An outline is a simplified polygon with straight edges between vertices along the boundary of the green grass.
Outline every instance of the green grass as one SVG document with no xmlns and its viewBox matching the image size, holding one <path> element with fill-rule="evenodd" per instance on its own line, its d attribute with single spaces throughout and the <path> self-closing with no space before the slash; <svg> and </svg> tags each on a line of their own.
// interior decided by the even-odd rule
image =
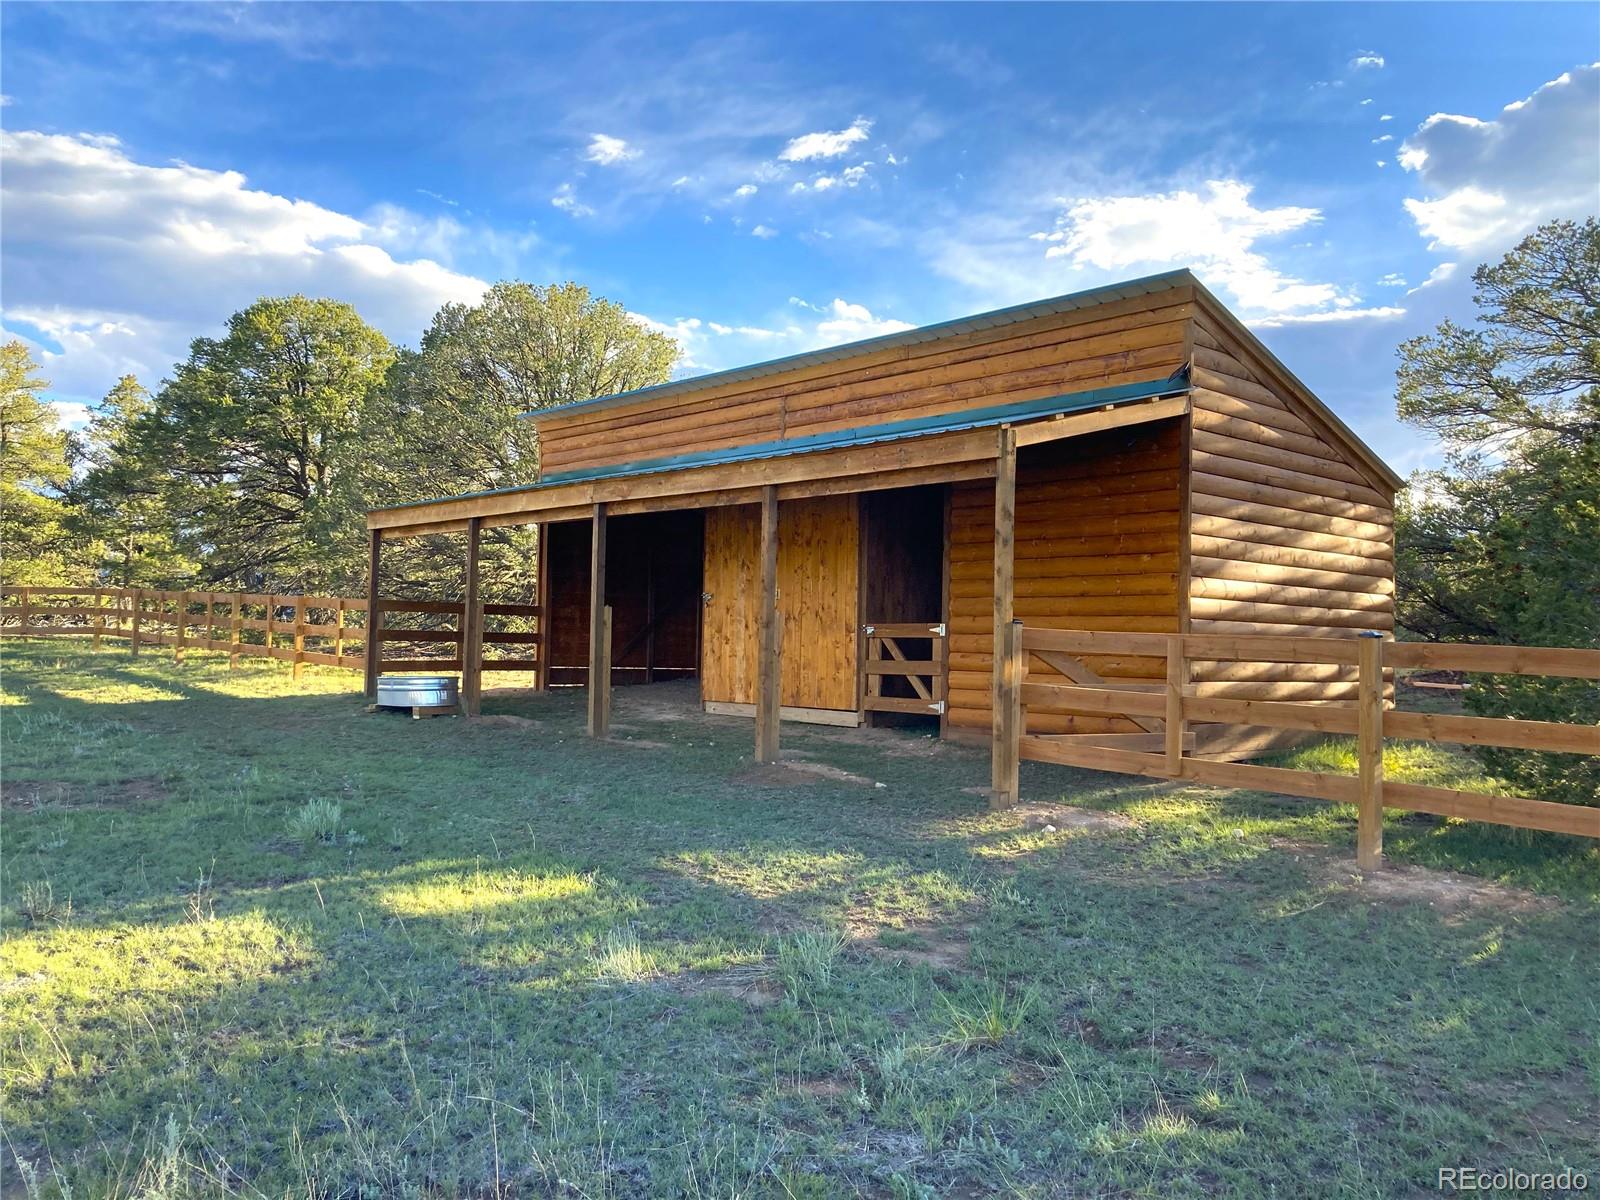
<svg viewBox="0 0 1600 1200">
<path fill-rule="evenodd" d="M 1394 815 L 1385 829 L 1392 870 L 1364 881 L 1354 871 L 1351 809 L 1025 763 L 1022 809 L 986 812 L 984 753 L 915 736 L 785 726 L 785 748 L 883 786 L 751 765 L 749 723 L 673 712 L 618 689 L 614 743 L 585 739 L 581 693 L 486 698 L 486 710 L 527 719 L 500 724 L 362 714 L 353 674 L 311 669 L 299 685 L 275 662 L 239 669 L 202 654 L 180 669 L 155 654 L 7 642 L 0 721 L 4 770 L 0 993 L 4 1195 L 240 1196 L 1382 1196 L 1430 1194 L 1439 1165 L 1599 1169 L 1600 969 L 1600 854 L 1579 840 Z M 1432 782 L 1487 787 L 1464 756 L 1399 748 L 1392 772 Z M 1336 745 L 1296 752 L 1301 763 L 1343 764 Z"/>
</svg>

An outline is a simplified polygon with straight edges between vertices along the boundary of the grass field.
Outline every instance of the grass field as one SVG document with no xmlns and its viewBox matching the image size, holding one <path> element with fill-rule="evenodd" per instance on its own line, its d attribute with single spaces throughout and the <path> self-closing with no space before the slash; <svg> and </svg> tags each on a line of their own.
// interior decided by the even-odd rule
<svg viewBox="0 0 1600 1200">
<path fill-rule="evenodd" d="M 4 658 L 3 1087 L 6 1147 L 0 1189 L 9 1195 L 482 1196 L 1407 1196 L 1431 1194 L 1440 1165 L 1599 1170 L 1600 855 L 1569 838 L 1391 817 L 1387 872 L 1355 876 L 1351 809 L 1024 764 L 1022 808 L 990 815 L 981 796 L 986 755 L 913 734 L 784 727 L 789 766 L 754 767 L 749 723 L 688 713 L 640 690 L 618 690 L 613 743 L 582 737 L 582 693 L 487 697 L 482 723 L 363 714 L 352 673 L 311 670 L 299 685 L 275 662 L 228 672 L 226 660 L 8 642 Z M 1392 772 L 1462 786 L 1474 773 L 1467 758 L 1397 747 Z M 1301 754 L 1337 764 L 1339 746 Z"/>
</svg>

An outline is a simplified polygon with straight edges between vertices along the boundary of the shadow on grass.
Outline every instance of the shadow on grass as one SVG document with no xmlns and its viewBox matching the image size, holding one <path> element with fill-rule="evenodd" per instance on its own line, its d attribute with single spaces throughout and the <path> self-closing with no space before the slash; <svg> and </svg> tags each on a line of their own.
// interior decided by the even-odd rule
<svg viewBox="0 0 1600 1200">
<path fill-rule="evenodd" d="M 618 691 L 618 717 L 655 746 L 598 745 L 582 735 L 582 693 L 491 698 L 488 707 L 538 722 L 514 727 L 365 715 L 345 681 L 307 678 L 306 694 L 236 695 L 228 690 L 288 688 L 285 671 L 232 677 L 212 665 L 116 667 L 105 686 L 187 688 L 187 700 L 97 705 L 93 659 L 71 666 L 9 662 L 6 691 L 67 724 L 7 740 L 7 777 L 170 778 L 168 798 L 134 807 L 7 813 L 5 1004 L 19 1033 L 5 1077 L 10 1135 L 27 1158 L 81 1159 L 79 1194 L 96 1193 L 96 1163 L 175 1121 L 190 1134 L 187 1161 L 226 1159 L 233 1183 L 313 1194 L 486 1193 L 509 1174 L 521 1190 L 641 1195 L 754 1191 L 787 1171 L 827 1192 L 886 1190 L 897 1175 L 935 1189 L 1056 1186 L 1165 1195 L 1255 1195 L 1313 1177 L 1333 1191 L 1400 1191 L 1463 1149 L 1570 1158 L 1584 1148 L 1595 964 L 1573 960 L 1595 914 L 1583 905 L 1450 912 L 1374 899 L 1319 868 L 1348 849 L 1345 811 L 1027 764 L 1023 793 L 1128 815 L 1127 829 L 1042 831 L 1025 810 L 990 815 L 979 796 L 986 756 L 957 747 L 907 754 L 918 742 L 785 729 L 785 744 L 885 788 L 750 767 L 750 725 L 726 719 L 655 720 Z M 795 931 L 959 929 L 964 955 L 934 964 L 848 944 L 834 969 L 788 1002 L 757 1007 L 689 984 L 766 963 Z M 951 1027 L 998 996 L 1027 1016 L 993 1044 L 951 1050 Z M 75 903 L 70 919 L 18 929 L 16 895 L 43 879 Z M 644 965 L 638 981 L 601 984 L 597 963 L 616 930 L 636 938 Z M 341 824 L 324 840 L 293 837 L 288 820 L 308 798 L 338 802 Z M 105 737 L 78 762 L 71 740 Z"/>
</svg>

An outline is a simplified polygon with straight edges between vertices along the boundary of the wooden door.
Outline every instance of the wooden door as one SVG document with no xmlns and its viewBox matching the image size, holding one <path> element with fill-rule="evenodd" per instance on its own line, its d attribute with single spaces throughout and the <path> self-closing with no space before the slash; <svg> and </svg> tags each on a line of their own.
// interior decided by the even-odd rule
<svg viewBox="0 0 1600 1200">
<path fill-rule="evenodd" d="M 781 702 L 785 707 L 849 711 L 856 710 L 859 526 L 857 497 L 848 495 L 784 502 L 779 509 L 778 605 L 782 667 Z M 754 505 L 708 510 L 705 543 L 705 590 L 711 595 L 705 606 L 701 690 L 706 701 L 753 705 L 756 695 L 759 600 L 759 511 Z"/>
</svg>

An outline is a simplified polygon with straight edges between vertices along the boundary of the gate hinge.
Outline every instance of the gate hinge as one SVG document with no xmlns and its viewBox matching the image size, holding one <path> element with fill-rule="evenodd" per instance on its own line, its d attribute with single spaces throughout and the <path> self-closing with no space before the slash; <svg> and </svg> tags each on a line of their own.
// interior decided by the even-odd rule
<svg viewBox="0 0 1600 1200">
<path fill-rule="evenodd" d="M 942 637 L 947 636 L 947 627 L 945 623 L 940 623 L 931 627 L 931 633 L 935 636 Z"/>
<path fill-rule="evenodd" d="M 946 701 L 933 702 L 928 706 L 933 713 L 943 716 L 946 712 Z"/>
</svg>

